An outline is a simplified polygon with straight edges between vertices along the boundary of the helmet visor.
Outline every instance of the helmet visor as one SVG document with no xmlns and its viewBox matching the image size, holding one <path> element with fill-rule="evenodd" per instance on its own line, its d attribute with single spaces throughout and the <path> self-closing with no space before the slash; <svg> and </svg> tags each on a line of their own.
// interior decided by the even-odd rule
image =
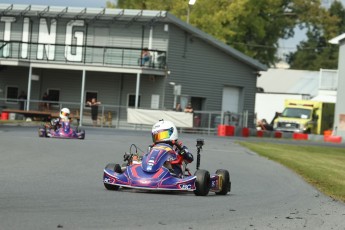
<svg viewBox="0 0 345 230">
<path fill-rule="evenodd" d="M 157 131 L 152 133 L 153 142 L 156 142 L 164 140 L 169 140 L 171 136 L 173 133 L 173 128 L 169 128 L 171 129 L 159 130 Z"/>
<path fill-rule="evenodd" d="M 69 115 L 69 113 L 61 111 L 61 115 L 64 116 L 68 117 Z"/>
</svg>

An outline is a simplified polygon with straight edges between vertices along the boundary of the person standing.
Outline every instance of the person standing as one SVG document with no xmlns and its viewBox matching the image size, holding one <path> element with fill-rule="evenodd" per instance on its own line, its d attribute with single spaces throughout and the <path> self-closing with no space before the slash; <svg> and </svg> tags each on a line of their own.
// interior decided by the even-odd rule
<svg viewBox="0 0 345 230">
<path fill-rule="evenodd" d="M 49 101 L 48 103 L 49 99 L 49 95 L 45 92 L 42 97 L 42 102 L 43 100 L 42 105 L 42 107 L 44 111 L 47 110 L 51 109 L 50 108 Z"/>
<path fill-rule="evenodd" d="M 93 122 L 93 125 L 94 127 L 97 126 L 98 112 L 98 106 L 102 103 L 98 101 L 97 100 L 96 98 L 92 98 L 91 101 L 87 101 L 87 105 L 91 107 L 91 118 Z"/>
<path fill-rule="evenodd" d="M 26 102 L 27 97 L 24 91 L 21 91 L 21 93 L 18 97 L 19 103 L 19 108 L 20 110 L 24 110 L 24 109 Z"/>
<path fill-rule="evenodd" d="M 150 62 L 151 56 L 150 52 L 149 52 L 148 48 L 144 48 L 142 51 L 141 56 L 141 65 L 144 66 L 145 64 Z"/>
</svg>

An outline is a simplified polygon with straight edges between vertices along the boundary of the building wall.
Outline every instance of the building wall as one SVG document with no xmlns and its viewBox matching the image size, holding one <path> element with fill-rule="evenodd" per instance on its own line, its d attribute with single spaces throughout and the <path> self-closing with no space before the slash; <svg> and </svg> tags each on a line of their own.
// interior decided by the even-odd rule
<svg viewBox="0 0 345 230">
<path fill-rule="evenodd" d="M 82 51 L 84 55 L 81 61 L 76 61 L 76 63 L 83 63 L 83 62 L 96 64 L 121 65 L 125 62 L 129 65 L 134 66 L 138 65 L 138 58 L 140 58 L 140 49 L 143 47 L 149 47 L 150 43 L 149 37 L 151 28 L 148 24 L 138 23 L 131 23 L 120 21 L 97 21 L 88 24 L 82 20 L 78 20 L 84 25 L 72 27 L 72 45 L 76 45 L 77 40 L 74 35 L 77 33 L 83 33 L 83 40 L 82 44 L 91 47 L 84 47 Z M 39 33 L 41 21 L 46 22 L 49 32 L 51 34 L 55 18 L 41 17 L 31 17 L 30 20 L 25 20 L 24 17 L 16 17 L 15 22 L 11 22 L 11 41 L 16 42 L 11 45 L 11 55 L 19 58 L 22 47 L 19 43 L 22 39 L 24 24 L 29 24 L 29 42 L 34 43 L 39 43 Z M 56 38 L 54 47 L 55 49 L 55 56 L 53 61 L 65 61 L 65 44 L 68 25 L 74 21 L 70 19 L 58 18 L 56 22 Z M 150 48 L 163 51 L 167 50 L 168 38 L 168 34 L 164 30 L 164 23 L 157 23 L 152 26 L 152 39 Z M 29 49 L 31 54 L 28 59 L 33 60 L 37 60 L 37 54 L 38 44 L 32 44 Z M 0 40 L 4 37 L 5 23 L 0 23 Z M 43 60 L 46 60 L 46 52 L 44 52 L 44 56 Z M 71 52 L 76 52 L 74 47 Z M 130 48 L 128 49 L 118 49 L 120 48 Z M 90 46 L 99 46 L 97 48 Z M 45 46 L 45 50 L 49 48 Z"/>
<path fill-rule="evenodd" d="M 338 78 L 337 97 L 335 109 L 335 115 L 334 120 L 335 122 L 336 134 L 341 136 L 344 142 L 345 140 L 345 104 L 343 101 L 345 97 L 345 66 L 341 63 L 344 63 L 345 59 L 345 41 L 343 40 L 341 41 L 340 42 L 339 52 L 338 71 Z"/>
<path fill-rule="evenodd" d="M 194 97 L 206 97 L 205 110 L 216 110 L 220 111 L 222 106 L 222 97 L 223 87 L 230 86 L 241 88 L 240 111 L 247 110 L 251 113 L 254 113 L 255 96 L 256 86 L 256 76 L 255 71 L 244 64 L 235 59 L 201 39 L 187 34 L 179 28 L 174 26 L 170 26 L 169 33 L 170 37 L 169 42 L 168 58 L 169 68 L 172 72 L 168 80 L 182 85 L 182 94 Z M 167 90 L 170 94 L 171 99 L 172 88 L 168 86 Z"/>
<path fill-rule="evenodd" d="M 27 85 L 29 73 L 29 68 L 25 67 L 13 67 L 8 66 L 4 67 L 1 67 L 0 72 L 0 107 L 4 106 L 8 108 L 19 109 L 19 104 L 17 103 L 5 103 L 6 91 L 7 86 L 11 86 L 18 87 L 18 93 L 22 92 L 23 90 L 26 94 L 27 92 Z M 37 84 L 34 84 L 37 82 L 33 82 L 33 87 L 37 89 Z M 32 93 L 36 96 L 38 94 L 35 92 Z"/>
<path fill-rule="evenodd" d="M 82 49 L 83 59 L 74 63 L 66 62 L 66 28 L 73 20 L 62 18 L 57 19 L 57 33 L 55 47 L 55 60 L 47 60 L 46 51 L 49 47 L 45 48 L 44 57 L 41 63 L 64 63 L 67 69 L 70 64 L 82 64 L 102 66 L 120 66 L 125 69 L 139 69 L 138 62 L 141 47 L 147 47 L 167 52 L 167 62 L 170 73 L 167 77 L 149 74 L 140 74 L 140 108 L 151 108 L 152 95 L 159 95 L 160 108 L 167 109 L 173 108 L 174 95 L 172 86 L 168 84 L 170 81 L 182 85 L 182 95 L 198 98 L 203 98 L 201 110 L 218 111 L 222 110 L 222 93 L 224 87 L 235 87 L 240 90 L 239 111 L 248 111 L 250 115 L 254 115 L 254 110 L 256 86 L 256 70 L 227 53 L 205 41 L 200 37 L 193 36 L 177 25 L 167 22 L 155 22 L 151 28 L 149 23 L 137 22 L 132 23 L 121 21 L 108 22 L 99 20 L 91 23 L 73 27 L 72 35 L 78 33 L 84 33 L 83 45 L 88 45 Z M 85 91 L 98 91 L 98 99 L 104 104 L 116 106 L 127 106 L 128 100 L 128 95 L 136 93 L 137 74 L 133 74 L 87 71 L 86 74 Z M 31 99 L 39 100 L 48 88 L 55 88 L 60 89 L 60 101 L 80 103 L 82 76 L 82 71 L 47 69 L 43 68 L 34 68 L 32 73 L 40 76 L 40 80 L 32 83 L 32 92 Z M 12 73 L 0 76 L 0 83 L 9 84 L 12 79 L 7 79 L 10 75 L 23 76 L 18 81 L 22 89 L 27 90 L 28 68 L 11 67 Z M 24 18 L 18 17 L 12 25 L 11 40 L 20 42 L 22 38 L 23 22 Z M 39 22 L 42 18 L 32 16 L 30 23 L 30 42 L 38 43 Z M 29 58 L 33 62 L 37 61 L 37 44 L 30 47 L 31 54 Z M 21 46 L 12 44 L 12 52 L 20 56 Z M 0 23 L 0 38 L 3 37 L 4 23 Z M 49 28 L 55 19 L 45 18 Z M 72 36 L 72 45 L 76 44 L 77 39 Z M 76 47 L 72 47 L 72 53 L 77 53 Z M 152 41 L 148 38 L 152 31 Z M 122 64 L 126 62 L 128 66 Z"/>
</svg>

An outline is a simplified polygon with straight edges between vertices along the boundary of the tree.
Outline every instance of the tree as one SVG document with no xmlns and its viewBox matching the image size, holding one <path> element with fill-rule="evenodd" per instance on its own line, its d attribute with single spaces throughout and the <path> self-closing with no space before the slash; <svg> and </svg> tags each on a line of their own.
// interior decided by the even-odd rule
<svg viewBox="0 0 345 230">
<path fill-rule="evenodd" d="M 293 37 L 296 25 L 307 28 L 310 30 L 316 26 L 313 25 L 330 25 L 338 20 L 321 7 L 320 0 L 247 0 L 197 0 L 196 4 L 192 7 L 190 17 L 190 23 L 194 26 L 253 58 L 267 65 L 272 65 L 277 62 L 276 54 L 279 47 L 278 42 L 280 38 L 288 38 Z M 107 7 L 112 7 L 130 9 L 164 10 L 169 12 L 182 20 L 186 21 L 188 6 L 188 0 L 118 0 L 117 4 L 107 3 Z M 318 27 L 329 35 L 334 34 L 334 26 Z"/>
<path fill-rule="evenodd" d="M 326 8 L 325 10 L 328 15 L 326 18 L 320 17 L 321 21 L 314 21 L 312 25 L 308 28 L 307 37 L 307 41 L 302 41 L 297 47 L 297 51 L 293 53 L 290 52 L 287 56 L 287 61 L 292 69 L 317 70 L 317 72 L 320 68 L 327 69 L 337 69 L 338 61 L 338 46 L 328 43 L 329 40 L 343 32 L 345 28 L 345 10 L 340 2 L 335 1 L 327 12 Z"/>
</svg>

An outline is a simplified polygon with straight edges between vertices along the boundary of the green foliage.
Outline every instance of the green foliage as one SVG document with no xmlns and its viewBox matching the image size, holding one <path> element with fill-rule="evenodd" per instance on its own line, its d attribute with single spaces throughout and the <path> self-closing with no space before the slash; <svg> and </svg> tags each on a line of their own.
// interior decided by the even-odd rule
<svg viewBox="0 0 345 230">
<path fill-rule="evenodd" d="M 317 71 L 322 68 L 325 69 L 338 69 L 338 53 L 339 49 L 338 46 L 328 43 L 329 40 L 343 33 L 345 28 L 345 10 L 340 2 L 335 1 L 327 12 L 324 8 L 320 13 L 320 17 L 314 20 L 311 26 L 308 26 L 307 41 L 302 41 L 297 47 L 297 51 L 288 55 L 287 56 L 287 61 L 292 69 L 315 70 Z"/>
<path fill-rule="evenodd" d="M 276 63 L 277 59 L 276 54 L 279 47 L 278 41 L 282 38 L 286 39 L 294 36 L 294 28 L 297 26 L 307 29 L 308 33 L 308 41 L 300 44 L 297 51 L 288 55 L 288 62 L 292 67 L 307 69 L 333 68 L 337 58 L 337 50 L 327 43 L 328 40 L 336 36 L 345 29 L 345 12 L 340 2 L 335 1 L 329 10 L 322 7 L 320 0 L 231 0 L 197 0 L 194 6 L 188 6 L 188 0 L 118 0 L 116 4 L 107 1 L 107 7 L 113 7 L 127 9 L 164 10 L 174 15 L 182 20 L 186 21 L 188 12 L 190 12 L 190 23 L 194 26 L 253 58 L 265 64 L 270 65 Z"/>
<path fill-rule="evenodd" d="M 345 173 L 345 148 L 338 148 L 314 146 L 290 145 L 284 144 L 258 143 L 240 142 L 240 144 L 263 156 L 280 163 L 293 170 L 300 175 L 307 181 L 324 193 L 338 200 L 345 201 L 345 180 L 343 180 Z"/>
</svg>

